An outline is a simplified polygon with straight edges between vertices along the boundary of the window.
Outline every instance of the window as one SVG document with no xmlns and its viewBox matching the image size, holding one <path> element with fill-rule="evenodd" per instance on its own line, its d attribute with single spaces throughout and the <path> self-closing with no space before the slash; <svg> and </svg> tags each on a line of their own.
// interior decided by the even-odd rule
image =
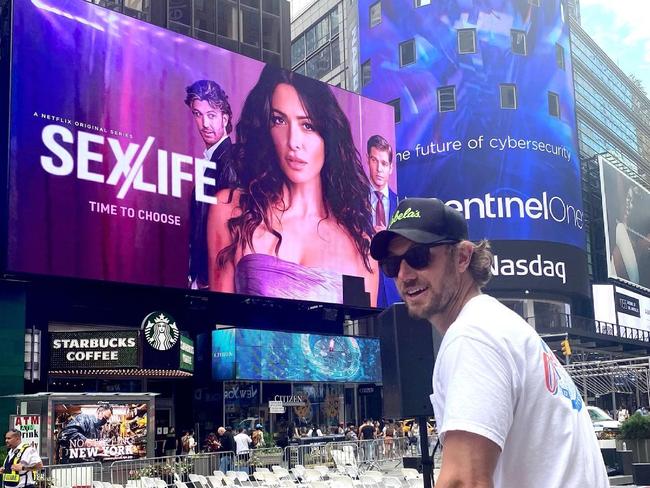
<svg viewBox="0 0 650 488">
<path fill-rule="evenodd" d="M 361 83 L 362 87 L 363 87 L 369 84 L 371 80 L 371 61 L 369 58 L 368 60 L 361 64 Z"/>
<path fill-rule="evenodd" d="M 415 63 L 416 59 L 415 40 L 411 39 L 412 40 L 405 41 L 399 44 L 400 66 L 404 66 Z"/>
<path fill-rule="evenodd" d="M 291 65 L 294 66 L 304 61 L 305 55 L 305 37 L 301 36 L 292 43 L 291 48 Z"/>
<path fill-rule="evenodd" d="M 339 34 L 339 18 L 338 9 L 336 8 L 331 12 L 330 16 L 331 36 L 333 37 Z"/>
<path fill-rule="evenodd" d="M 449 86 L 445 87 L 437 88 L 437 94 L 438 108 L 439 112 L 447 112 L 456 110 L 456 99 L 455 86 Z"/>
<path fill-rule="evenodd" d="M 516 85 L 512 84 L 500 84 L 500 107 L 503 109 L 517 109 L 516 89 Z"/>
<path fill-rule="evenodd" d="M 556 44 L 556 63 L 558 67 L 559 68 L 563 70 L 565 69 L 564 49 L 560 44 Z"/>
<path fill-rule="evenodd" d="M 216 25 L 216 2 L 195 2 L 194 9 L 194 28 L 211 33 L 215 33 Z"/>
<path fill-rule="evenodd" d="M 370 26 L 371 28 L 381 23 L 381 1 L 378 1 L 370 6 Z"/>
<path fill-rule="evenodd" d="M 400 100 L 401 99 L 397 98 L 386 103 L 394 108 L 394 122 L 398 124 L 401 120 L 401 109 Z"/>
<path fill-rule="evenodd" d="M 258 12 L 243 8 L 240 10 L 242 25 L 242 32 L 241 41 L 251 46 L 259 46 L 260 40 L 260 16 Z"/>
<path fill-rule="evenodd" d="M 469 29 L 458 29 L 457 34 L 458 50 L 459 54 L 463 54 L 476 53 L 476 29 L 473 28 Z"/>
<path fill-rule="evenodd" d="M 264 14 L 262 15 L 262 39 L 263 49 L 269 50 L 278 53 L 280 52 L 281 39 L 280 38 L 280 18 Z"/>
<path fill-rule="evenodd" d="M 231 39 L 238 39 L 238 9 L 237 4 L 226 0 L 219 0 L 217 13 L 218 17 L 218 35 Z"/>
<path fill-rule="evenodd" d="M 511 30 L 511 35 L 512 53 L 522 55 L 527 55 L 526 36 L 525 31 L 515 30 Z"/>
<path fill-rule="evenodd" d="M 560 110 L 559 95 L 553 92 L 548 91 L 548 95 L 549 113 L 552 116 L 560 118 Z"/>
<path fill-rule="evenodd" d="M 262 7 L 263 11 L 271 13 L 276 15 L 280 15 L 280 0 L 264 0 L 262 3 Z"/>
<path fill-rule="evenodd" d="M 414 0 L 415 6 L 415 8 L 420 8 L 418 7 L 426 6 L 431 4 L 431 0 Z"/>
<path fill-rule="evenodd" d="M 307 76 L 318 79 L 324 76 L 331 71 L 331 59 L 330 46 L 326 46 L 326 47 L 310 58 L 306 64 L 306 72 Z"/>
<path fill-rule="evenodd" d="M 331 46 L 332 60 L 332 69 L 336 68 L 337 67 L 341 64 L 339 41 L 338 39 L 335 39 L 330 46 Z"/>
</svg>

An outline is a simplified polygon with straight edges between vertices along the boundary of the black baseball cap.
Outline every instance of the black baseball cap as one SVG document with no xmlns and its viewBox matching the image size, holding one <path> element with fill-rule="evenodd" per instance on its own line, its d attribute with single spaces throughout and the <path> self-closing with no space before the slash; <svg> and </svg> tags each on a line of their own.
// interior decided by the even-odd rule
<svg viewBox="0 0 650 488">
<path fill-rule="evenodd" d="M 370 249 L 371 256 L 378 261 L 387 257 L 389 241 L 394 237 L 399 235 L 419 244 L 431 244 L 447 242 L 454 243 L 468 238 L 468 229 L 466 220 L 460 212 L 436 198 L 408 198 L 401 201 L 391 219 L 387 230 L 380 231 L 372 239 Z"/>
</svg>

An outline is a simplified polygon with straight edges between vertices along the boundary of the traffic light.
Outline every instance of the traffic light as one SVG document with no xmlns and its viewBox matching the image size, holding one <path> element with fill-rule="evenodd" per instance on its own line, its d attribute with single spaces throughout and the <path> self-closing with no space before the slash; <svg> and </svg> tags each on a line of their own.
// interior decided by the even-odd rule
<svg viewBox="0 0 650 488">
<path fill-rule="evenodd" d="M 564 356 L 570 356 L 572 353 L 569 341 L 568 339 L 564 339 L 561 343 L 562 349 Z"/>
</svg>

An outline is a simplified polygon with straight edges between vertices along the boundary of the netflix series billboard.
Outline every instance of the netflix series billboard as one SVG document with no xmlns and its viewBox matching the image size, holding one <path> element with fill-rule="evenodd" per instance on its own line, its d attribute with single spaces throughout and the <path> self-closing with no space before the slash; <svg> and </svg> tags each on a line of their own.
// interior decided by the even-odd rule
<svg viewBox="0 0 650 488">
<path fill-rule="evenodd" d="M 343 303 L 344 281 L 368 293 L 370 306 L 377 304 L 380 274 L 368 254 L 369 237 L 384 224 L 396 185 L 393 156 L 394 141 L 393 108 L 79 0 L 15 1 L 13 6 L 9 183 L 9 223 L 8 270 L 15 272 L 338 303 Z M 386 212 L 377 211 L 376 200 L 385 201 Z"/>
</svg>

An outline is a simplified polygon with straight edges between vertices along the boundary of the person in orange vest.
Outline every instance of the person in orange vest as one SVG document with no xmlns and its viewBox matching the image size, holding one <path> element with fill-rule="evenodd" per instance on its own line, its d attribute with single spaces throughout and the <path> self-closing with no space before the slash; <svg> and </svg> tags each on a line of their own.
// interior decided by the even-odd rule
<svg viewBox="0 0 650 488">
<path fill-rule="evenodd" d="M 25 442 L 22 442 L 21 433 L 18 429 L 10 429 L 5 436 L 5 441 L 8 453 L 0 470 L 4 486 L 8 488 L 34 488 L 34 472 L 42 469 L 43 465 L 42 461 L 36 449 Z"/>
</svg>

